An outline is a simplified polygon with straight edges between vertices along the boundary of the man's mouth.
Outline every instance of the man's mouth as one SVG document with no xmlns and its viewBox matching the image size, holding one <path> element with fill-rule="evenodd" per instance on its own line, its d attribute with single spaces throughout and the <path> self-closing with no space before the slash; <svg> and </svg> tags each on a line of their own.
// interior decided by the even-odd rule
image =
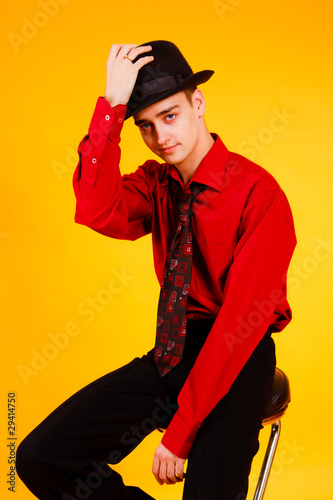
<svg viewBox="0 0 333 500">
<path fill-rule="evenodd" d="M 160 148 L 160 151 L 165 154 L 169 154 L 173 152 L 177 146 L 177 143 L 176 145 L 163 148 Z"/>
</svg>

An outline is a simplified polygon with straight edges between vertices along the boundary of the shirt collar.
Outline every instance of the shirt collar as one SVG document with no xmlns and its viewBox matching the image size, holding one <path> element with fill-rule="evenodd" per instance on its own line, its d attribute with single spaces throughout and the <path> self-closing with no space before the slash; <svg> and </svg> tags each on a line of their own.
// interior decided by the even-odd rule
<svg viewBox="0 0 333 500">
<path fill-rule="evenodd" d="M 220 192 L 223 185 L 224 174 L 227 163 L 229 152 L 218 135 L 213 133 L 212 136 L 215 142 L 201 162 L 186 187 L 187 188 L 190 186 L 191 182 L 197 182 L 208 186 Z M 183 186 L 183 183 L 180 175 L 177 169 L 174 165 L 166 164 L 167 169 L 166 173 L 171 175 L 175 179 Z M 166 175 L 164 180 L 161 184 L 161 186 L 168 185 L 168 176 Z"/>
</svg>

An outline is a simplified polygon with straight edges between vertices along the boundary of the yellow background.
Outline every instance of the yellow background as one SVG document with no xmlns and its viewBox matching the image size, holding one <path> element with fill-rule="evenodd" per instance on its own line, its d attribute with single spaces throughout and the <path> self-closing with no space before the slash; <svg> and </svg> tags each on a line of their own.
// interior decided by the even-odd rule
<svg viewBox="0 0 333 500">
<path fill-rule="evenodd" d="M 4 5 L 1 18 L 2 117 L 0 254 L 2 263 L 1 280 L 1 387 L 0 436 L 1 498 L 34 498 L 17 478 L 15 496 L 7 490 L 6 410 L 7 392 L 17 393 L 17 436 L 19 441 L 69 395 L 91 381 L 150 349 L 153 343 L 158 292 L 158 284 L 153 271 L 150 236 L 133 242 L 111 240 L 73 222 L 75 202 L 70 180 L 77 160 L 76 147 L 88 127 L 97 97 L 104 93 L 106 60 L 112 43 L 142 43 L 156 39 L 172 40 L 181 48 L 194 70 L 215 69 L 215 76 L 202 87 L 207 100 L 207 122 L 210 130 L 219 133 L 229 149 L 247 154 L 277 177 L 292 205 L 299 243 L 290 268 L 289 297 L 295 317 L 283 334 L 275 335 L 279 366 L 289 374 L 292 388 L 292 403 L 282 423 L 282 435 L 266 496 L 266 500 L 328 500 L 333 498 L 332 361 L 332 197 L 332 8 L 329 0 L 312 2 L 282 0 L 168 1 L 122 2 L 75 0 L 53 0 L 53 9 L 46 13 L 44 0 L 19 0 Z M 181 499 L 182 485 L 159 487 L 150 472 L 153 452 L 161 437 L 155 432 L 118 467 L 128 484 L 138 484 L 157 499 Z M 131 172 L 150 155 L 130 119 L 123 128 L 122 172 Z M 106 296 L 105 290 L 115 271 L 130 276 L 119 293 Z M 56 349 L 50 335 L 75 328 L 66 347 Z M 105 299 L 93 316 L 81 316 L 89 298 Z M 49 355 L 34 373 L 21 371 L 31 368 L 36 353 Z M 259 468 L 260 453 L 253 464 L 251 491 Z M 264 449 L 269 432 L 266 428 L 260 437 Z M 276 131 L 276 112 L 285 117 Z"/>
</svg>

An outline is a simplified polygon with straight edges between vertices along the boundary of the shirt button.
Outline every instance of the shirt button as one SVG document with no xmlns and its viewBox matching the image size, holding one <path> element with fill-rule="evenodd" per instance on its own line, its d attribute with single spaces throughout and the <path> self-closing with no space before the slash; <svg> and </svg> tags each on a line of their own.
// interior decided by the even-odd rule
<svg viewBox="0 0 333 500">
<path fill-rule="evenodd" d="M 120 117 L 118 120 L 118 123 L 122 123 L 123 121 L 122 117 L 121 119 Z"/>
<path fill-rule="evenodd" d="M 92 158 L 91 162 L 95 164 L 96 162 L 97 164 L 97 160 L 94 156 L 94 158 Z"/>
<path fill-rule="evenodd" d="M 105 120 L 109 121 L 110 119 L 110 115 L 106 114 L 108 115 L 105 115 Z"/>
</svg>

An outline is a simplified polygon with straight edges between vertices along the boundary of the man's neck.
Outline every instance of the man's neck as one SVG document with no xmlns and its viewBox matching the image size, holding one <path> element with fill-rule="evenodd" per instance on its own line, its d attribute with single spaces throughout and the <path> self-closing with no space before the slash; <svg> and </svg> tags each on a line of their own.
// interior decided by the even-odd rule
<svg viewBox="0 0 333 500">
<path fill-rule="evenodd" d="M 201 135 L 200 142 L 198 145 L 198 147 L 193 154 L 188 157 L 182 162 L 174 165 L 177 169 L 183 180 L 184 186 L 186 186 L 194 174 L 203 159 L 209 151 L 214 144 L 214 140 L 206 127 L 205 126 L 204 134 Z"/>
</svg>

